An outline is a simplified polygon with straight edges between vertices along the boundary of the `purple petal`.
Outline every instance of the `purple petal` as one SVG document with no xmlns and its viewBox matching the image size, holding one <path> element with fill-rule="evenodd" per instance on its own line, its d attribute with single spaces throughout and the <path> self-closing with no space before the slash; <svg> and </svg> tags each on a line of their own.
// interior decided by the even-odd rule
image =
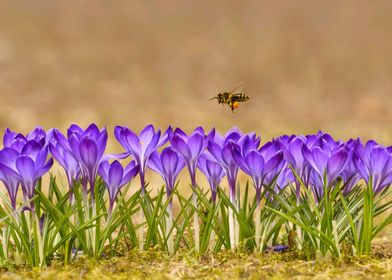
<svg viewBox="0 0 392 280">
<path fill-rule="evenodd" d="M 141 148 L 141 144 L 138 136 L 132 131 L 128 129 L 127 129 L 123 131 L 126 138 L 128 150 L 129 148 L 130 150 L 134 156 L 136 158 L 140 160 Z"/>
<path fill-rule="evenodd" d="M 81 158 L 87 168 L 92 169 L 97 163 L 98 158 L 97 157 L 97 146 L 94 140 L 87 138 L 83 140 L 82 140 L 79 146 Z"/>
<path fill-rule="evenodd" d="M 69 142 L 70 148 L 77 161 L 82 161 L 80 149 L 80 142 L 76 134 L 72 134 L 69 138 Z"/>
<path fill-rule="evenodd" d="M 122 180 L 123 174 L 123 168 L 121 164 L 117 161 L 114 161 L 111 165 L 109 170 L 108 177 L 108 185 L 112 187 L 119 188 Z"/>
<path fill-rule="evenodd" d="M 225 145 L 222 150 L 222 159 L 224 163 L 228 166 L 233 164 L 234 160 L 233 156 L 233 152 L 232 152 L 235 145 L 234 144 L 230 145 L 228 144 L 229 145 Z"/>
<path fill-rule="evenodd" d="M 158 130 L 157 132 L 152 138 L 150 142 L 143 142 L 144 153 L 144 157 L 146 161 L 147 160 L 151 153 L 157 149 L 157 146 L 159 142 L 161 132 Z"/>
<path fill-rule="evenodd" d="M 16 167 L 19 174 L 23 180 L 33 180 L 35 173 L 35 169 L 34 162 L 30 157 L 22 155 L 16 161 Z"/>
<path fill-rule="evenodd" d="M 156 151 L 151 154 L 147 163 L 148 168 L 152 169 L 154 171 L 159 174 L 163 177 L 164 177 L 162 164 L 160 159 L 159 155 L 160 154 Z"/>
<path fill-rule="evenodd" d="M 11 148 L 7 148 L 7 147 L 0 151 L 0 162 L 16 171 L 16 164 L 15 166 L 16 161 L 19 156 L 19 153 L 13 149 Z"/>
<path fill-rule="evenodd" d="M 212 141 L 209 141 L 207 148 L 210 154 L 219 162 L 223 162 L 222 155 L 221 153 L 222 149 L 218 144 Z"/>
<path fill-rule="evenodd" d="M 46 173 L 49 171 L 53 164 L 53 158 L 50 158 L 45 165 L 38 167 L 38 168 L 36 167 L 35 171 L 34 180 L 35 180 L 41 177 Z"/>
<path fill-rule="evenodd" d="M 297 138 L 290 142 L 289 147 L 290 154 L 291 154 L 295 161 L 295 164 L 291 164 L 294 166 L 298 166 L 298 169 L 302 169 L 303 165 L 304 157 L 303 158 L 302 147 L 304 146 L 304 142 L 302 139 L 298 138 Z"/>
<path fill-rule="evenodd" d="M 31 140 L 27 142 L 27 143 L 23 148 L 21 153 L 28 156 L 34 160 L 35 161 L 39 153 L 42 149 L 42 147 L 39 143 L 34 140 Z"/>
<path fill-rule="evenodd" d="M 374 173 L 382 173 L 390 157 L 386 151 L 387 150 L 383 147 L 377 146 L 379 147 L 374 147 L 370 154 L 370 168 L 373 174 Z"/>
<path fill-rule="evenodd" d="M 97 140 L 96 142 L 97 152 L 97 158 L 100 159 L 101 159 L 103 155 L 106 148 L 106 147 L 108 136 L 106 129 L 100 136 Z"/>
<path fill-rule="evenodd" d="M 264 159 L 262 155 L 256 151 L 253 150 L 248 153 L 245 158 L 246 165 L 248 168 L 249 172 L 248 174 L 252 176 L 254 175 L 259 176 L 261 176 L 264 170 Z"/>
<path fill-rule="evenodd" d="M 205 142 L 204 138 L 205 138 L 204 134 L 195 133 L 189 138 L 188 142 L 189 150 L 190 148 L 191 157 L 194 159 L 198 158 L 205 148 L 204 144 Z"/>
<path fill-rule="evenodd" d="M 134 164 L 136 163 L 133 161 L 125 168 L 124 172 L 125 174 L 121 182 L 121 186 L 125 185 L 126 184 L 132 180 L 137 174 L 139 170 L 139 166 Z"/>
<path fill-rule="evenodd" d="M 174 148 L 188 161 L 190 161 L 192 157 L 190 146 L 186 144 L 182 137 L 181 137 L 177 134 L 173 134 L 171 142 Z"/>
<path fill-rule="evenodd" d="M 247 154 L 247 155 L 245 159 L 247 167 L 249 168 L 249 174 L 252 178 L 254 182 L 254 184 L 256 188 L 260 188 L 262 183 L 261 180 L 261 176 L 263 175 L 264 171 L 264 160 L 260 153 L 256 151 L 252 151 Z"/>
<path fill-rule="evenodd" d="M 125 148 L 127 147 L 127 143 L 125 138 L 124 131 L 125 129 L 129 129 L 127 127 L 117 126 L 116 126 L 114 130 L 114 133 L 115 137 L 120 144 Z"/>
<path fill-rule="evenodd" d="M 68 128 L 67 132 L 67 136 L 69 140 L 71 136 L 71 135 L 75 134 L 78 135 L 82 135 L 84 132 L 82 128 L 75 124 L 73 124 Z"/>
<path fill-rule="evenodd" d="M 91 138 L 97 140 L 101 135 L 100 131 L 96 124 L 92 123 L 93 124 L 90 124 L 84 132 L 83 134 L 90 137 Z"/>
<path fill-rule="evenodd" d="M 140 142 L 144 144 L 141 145 L 149 145 L 146 143 L 150 143 L 152 140 L 155 134 L 155 132 L 154 128 L 151 124 L 147 126 L 140 132 L 140 134 L 139 139 L 140 137 Z"/>
<path fill-rule="evenodd" d="M 367 167 L 365 165 L 362 158 L 356 153 L 353 156 L 353 161 L 354 165 L 358 172 L 365 181 L 368 182 L 369 180 L 369 171 Z"/>
<path fill-rule="evenodd" d="M 178 157 L 177 153 L 172 150 L 171 148 L 165 148 L 162 152 L 161 156 L 162 162 L 162 166 L 163 170 L 166 175 L 170 174 L 174 174 L 178 161 Z"/>
<path fill-rule="evenodd" d="M 278 152 L 275 156 L 271 157 L 265 164 L 265 169 L 264 171 L 266 174 L 272 171 L 272 170 L 277 168 L 282 162 L 283 158 L 283 154 L 282 152 Z"/>
<path fill-rule="evenodd" d="M 245 155 L 252 150 L 257 150 L 260 144 L 260 138 L 255 136 L 251 137 L 250 135 L 246 135 L 242 140 L 241 147 L 242 145 L 242 154 Z"/>
<path fill-rule="evenodd" d="M 17 169 L 15 170 L 6 165 L 2 163 L 0 163 L 0 170 L 4 173 L 1 175 L 5 176 L 3 179 L 7 180 L 7 178 L 4 178 L 9 176 L 12 177 L 17 178 L 19 179 L 20 177 L 18 173 L 17 174 Z"/>
<path fill-rule="evenodd" d="M 200 156 L 198 160 L 198 164 L 197 165 L 200 170 L 207 176 L 208 176 L 207 163 L 207 159 L 204 155 L 204 154 Z"/>
<path fill-rule="evenodd" d="M 337 152 L 332 155 L 328 162 L 327 168 L 328 182 L 329 184 L 333 182 L 340 174 L 345 166 L 347 162 L 348 155 L 345 149 L 343 148 Z"/>
<path fill-rule="evenodd" d="M 56 147 L 53 143 L 49 143 L 49 148 L 50 152 L 52 155 L 56 160 L 62 167 L 66 168 L 67 166 L 65 162 L 64 158 L 62 154 L 63 150 L 62 152 L 59 151 L 64 149 L 59 145 L 57 143 Z"/>
<path fill-rule="evenodd" d="M 158 148 L 164 145 L 169 139 L 169 137 L 172 133 L 172 128 L 173 127 L 169 126 L 166 131 L 162 134 L 162 137 L 160 137 L 157 147 Z"/>
<path fill-rule="evenodd" d="M 16 133 L 12 131 L 8 128 L 6 128 L 3 138 L 3 143 L 4 147 L 11 147 L 11 145 L 17 134 L 18 133 Z"/>
<path fill-rule="evenodd" d="M 98 172 L 98 173 L 106 183 L 106 184 L 110 184 L 108 182 L 110 165 L 108 161 L 104 161 L 99 165 Z"/>
</svg>

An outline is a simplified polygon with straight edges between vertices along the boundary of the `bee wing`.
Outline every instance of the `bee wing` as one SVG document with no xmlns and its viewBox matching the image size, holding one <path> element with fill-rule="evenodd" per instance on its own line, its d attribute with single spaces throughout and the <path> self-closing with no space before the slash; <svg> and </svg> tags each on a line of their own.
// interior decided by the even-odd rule
<svg viewBox="0 0 392 280">
<path fill-rule="evenodd" d="M 244 82 L 242 81 L 238 82 L 237 82 L 232 89 L 231 92 L 236 93 L 242 93 L 244 88 Z"/>
</svg>

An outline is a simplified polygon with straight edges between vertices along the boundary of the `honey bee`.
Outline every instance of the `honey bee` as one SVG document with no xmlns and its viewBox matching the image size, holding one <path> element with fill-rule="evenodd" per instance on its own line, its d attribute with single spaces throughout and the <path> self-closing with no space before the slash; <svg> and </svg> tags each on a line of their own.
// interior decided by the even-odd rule
<svg viewBox="0 0 392 280">
<path fill-rule="evenodd" d="M 217 99 L 219 104 L 227 104 L 231 109 L 234 114 L 234 110 L 239 107 L 239 102 L 245 102 L 249 100 L 250 99 L 249 96 L 246 95 L 240 92 L 222 92 L 224 93 L 220 93 L 215 97 L 214 97 L 209 100 L 216 99 Z"/>
</svg>

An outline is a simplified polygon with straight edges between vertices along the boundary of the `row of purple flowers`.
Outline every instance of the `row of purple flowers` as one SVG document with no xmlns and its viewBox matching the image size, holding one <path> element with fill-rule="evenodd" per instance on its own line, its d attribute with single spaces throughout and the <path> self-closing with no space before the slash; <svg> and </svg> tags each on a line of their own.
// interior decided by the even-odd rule
<svg viewBox="0 0 392 280">
<path fill-rule="evenodd" d="M 76 181 L 80 180 L 86 195 L 89 187 L 92 199 L 97 175 L 101 176 L 108 189 L 111 210 L 119 189 L 139 174 L 142 193 L 146 185 L 145 175 L 147 167 L 160 174 L 164 180 L 169 195 L 173 189 L 178 175 L 185 165 L 189 171 L 191 186 L 196 187 L 196 170 L 200 170 L 205 174 L 211 188 L 212 200 L 216 200 L 216 190 L 225 175 L 228 182 L 231 199 L 235 199 L 237 180 L 237 175 L 240 169 L 251 177 L 256 192 L 257 202 L 261 199 L 261 191 L 264 185 L 273 185 L 281 190 L 290 183 L 295 185 L 299 195 L 300 183 L 294 175 L 292 169 L 318 199 L 323 195 L 324 186 L 330 187 L 338 180 L 342 180 L 344 193 L 348 194 L 360 179 L 372 184 L 373 189 L 376 194 L 392 183 L 392 146 L 386 147 L 371 140 L 364 144 L 358 139 L 352 139 L 346 142 L 336 141 L 328 134 L 320 132 L 313 135 L 285 135 L 266 143 L 260 147 L 260 137 L 253 133 L 244 134 L 237 128 L 232 128 L 223 137 L 213 129 L 207 133 L 199 126 L 189 136 L 178 127 L 174 130 L 170 127 L 163 133 L 149 125 L 142 130 L 139 135 L 126 126 L 117 126 L 114 131 L 115 137 L 125 150 L 123 154 L 105 154 L 108 137 L 107 130 L 98 128 L 94 123 L 85 129 L 73 124 L 64 136 L 58 129 L 45 130 L 38 126 L 26 136 L 6 129 L 3 139 L 4 148 L 0 151 L 0 179 L 4 184 L 8 192 L 12 207 L 16 209 L 16 197 L 20 185 L 25 200 L 31 200 L 38 181 L 54 165 L 50 153 L 64 169 L 71 189 Z M 132 160 L 125 168 L 119 161 L 130 156 Z"/>
</svg>

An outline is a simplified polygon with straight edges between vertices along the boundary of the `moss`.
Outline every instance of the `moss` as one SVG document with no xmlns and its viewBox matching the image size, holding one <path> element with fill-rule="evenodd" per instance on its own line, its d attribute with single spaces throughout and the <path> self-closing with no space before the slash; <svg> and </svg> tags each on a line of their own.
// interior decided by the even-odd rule
<svg viewBox="0 0 392 280">
<path fill-rule="evenodd" d="M 104 260 L 96 261 L 86 258 L 82 258 L 67 266 L 59 262 L 54 262 L 47 269 L 30 269 L 22 267 L 3 266 L 3 271 L 0 275 L 0 279 L 53 279 L 57 280 L 68 279 L 163 279 L 277 279 L 372 279 L 380 278 L 392 279 L 392 258 L 379 258 L 377 254 L 373 258 L 363 259 L 354 258 L 335 261 L 329 258 L 319 259 L 315 261 L 307 262 L 301 255 L 294 252 L 279 253 L 252 254 L 241 252 L 224 252 L 197 257 L 187 253 L 180 253 L 173 256 L 169 256 L 154 249 L 143 253 L 133 249 L 124 255 Z"/>
</svg>

